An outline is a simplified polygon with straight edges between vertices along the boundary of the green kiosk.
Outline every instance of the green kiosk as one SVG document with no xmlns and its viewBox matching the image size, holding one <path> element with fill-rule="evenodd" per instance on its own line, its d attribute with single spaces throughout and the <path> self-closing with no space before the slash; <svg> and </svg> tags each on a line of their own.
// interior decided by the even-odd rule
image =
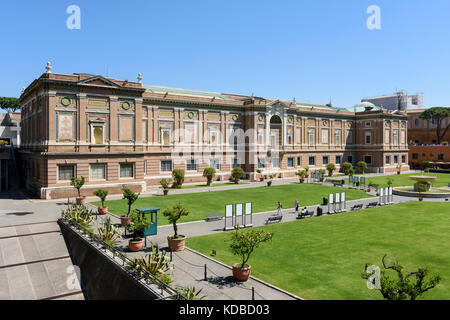
<svg viewBox="0 0 450 320">
<path fill-rule="evenodd" d="M 153 223 L 144 231 L 143 235 L 145 239 L 145 246 L 147 246 L 147 236 L 152 236 L 157 235 L 157 215 L 160 210 L 159 208 L 138 208 L 140 209 L 136 209 L 138 213 L 139 214 L 140 214 L 142 218 L 146 218 Z"/>
</svg>

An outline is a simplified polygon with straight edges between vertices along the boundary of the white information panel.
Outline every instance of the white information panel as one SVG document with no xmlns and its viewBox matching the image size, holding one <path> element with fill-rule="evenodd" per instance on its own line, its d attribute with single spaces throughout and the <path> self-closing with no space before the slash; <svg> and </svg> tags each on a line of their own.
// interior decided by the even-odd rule
<svg viewBox="0 0 450 320">
<path fill-rule="evenodd" d="M 391 187 L 389 187 L 389 195 L 392 196 L 393 194 L 393 188 Z"/>
<path fill-rule="evenodd" d="M 384 188 L 381 188 L 380 191 L 380 196 L 383 197 L 384 195 Z"/>
<path fill-rule="evenodd" d="M 236 216 L 242 216 L 243 214 L 243 204 L 236 204 Z"/>
<path fill-rule="evenodd" d="M 341 194 L 341 200 L 342 202 L 346 202 L 346 194 L 347 193 L 343 192 Z"/>
<path fill-rule="evenodd" d="M 336 204 L 340 203 L 340 195 L 338 192 L 335 196 L 335 200 Z"/>
<path fill-rule="evenodd" d="M 334 196 L 335 195 L 331 194 L 329 196 L 329 203 L 332 204 L 334 203 Z"/>
<path fill-rule="evenodd" d="M 226 217 L 231 218 L 229 217 L 233 217 L 233 205 L 226 205 Z"/>
<path fill-rule="evenodd" d="M 251 215 L 252 213 L 252 203 L 246 203 L 245 206 L 245 215 Z"/>
</svg>

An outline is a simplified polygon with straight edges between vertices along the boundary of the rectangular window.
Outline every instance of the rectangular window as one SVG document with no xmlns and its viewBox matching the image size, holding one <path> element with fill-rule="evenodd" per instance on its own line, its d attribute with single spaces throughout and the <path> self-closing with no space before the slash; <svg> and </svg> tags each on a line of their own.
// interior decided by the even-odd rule
<svg viewBox="0 0 450 320">
<path fill-rule="evenodd" d="M 61 181 L 70 181 L 75 175 L 75 166 L 73 165 L 62 165 L 58 166 L 58 180 Z"/>
<path fill-rule="evenodd" d="M 385 144 L 390 144 L 390 129 L 386 129 L 385 132 Z"/>
<path fill-rule="evenodd" d="M 197 163 L 195 159 L 190 159 L 192 160 L 187 160 L 186 163 L 186 170 L 189 171 L 197 171 Z"/>
<path fill-rule="evenodd" d="M 313 156 L 311 157 L 309 157 L 309 165 L 314 166 L 315 164 L 315 157 Z"/>
<path fill-rule="evenodd" d="M 161 172 L 172 172 L 172 161 L 170 160 L 162 160 L 161 163 Z"/>
<path fill-rule="evenodd" d="M 216 170 L 220 170 L 220 159 L 210 159 L 210 167 L 216 169 Z"/>
<path fill-rule="evenodd" d="M 265 169 L 266 167 L 266 160 L 263 158 L 258 158 L 258 169 Z"/>
<path fill-rule="evenodd" d="M 419 156 L 417 153 L 413 153 L 412 155 L 412 159 L 414 160 L 418 160 Z"/>
<path fill-rule="evenodd" d="M 311 146 L 315 145 L 315 129 L 309 129 L 308 132 L 308 144 Z"/>
<path fill-rule="evenodd" d="M 237 158 L 233 158 L 232 165 L 231 163 L 231 168 L 233 169 L 240 166 L 238 162 L 238 159 Z"/>
<path fill-rule="evenodd" d="M 340 156 L 336 156 L 336 164 L 341 164 L 342 162 L 342 157 Z"/>
<path fill-rule="evenodd" d="M 321 143 L 324 144 L 328 144 L 329 142 L 329 129 L 322 129 L 321 132 Z"/>
<path fill-rule="evenodd" d="M 170 145 L 171 143 L 171 129 L 167 128 L 161 128 L 161 134 L 160 132 L 161 137 L 160 141 L 162 145 Z"/>
<path fill-rule="evenodd" d="M 406 163 L 406 156 L 404 155 L 402 155 L 402 163 Z"/>
<path fill-rule="evenodd" d="M 120 178 L 134 178 L 134 164 L 132 163 L 122 163 L 124 164 L 120 164 Z"/>
<path fill-rule="evenodd" d="M 347 136 L 346 143 L 349 144 L 353 144 L 353 132 L 352 130 L 348 130 L 347 132 Z"/>
<path fill-rule="evenodd" d="M 341 130 L 336 130 L 334 134 L 334 141 L 335 145 L 341 145 L 342 142 L 341 137 Z"/>
<path fill-rule="evenodd" d="M 348 160 L 347 161 L 352 164 L 353 164 L 353 157 L 352 156 L 348 156 L 347 158 Z"/>
<path fill-rule="evenodd" d="M 371 144 L 371 133 L 365 133 L 365 143 L 367 144 Z"/>
<path fill-rule="evenodd" d="M 398 145 L 399 143 L 399 134 L 398 130 L 394 130 L 393 139 L 393 143 L 394 145 Z"/>
<path fill-rule="evenodd" d="M 302 164 L 302 158 L 301 157 L 297 157 L 297 166 L 301 166 Z"/>
<path fill-rule="evenodd" d="M 398 164 L 398 159 L 399 161 L 398 156 L 394 156 L 394 163 L 397 164 Z"/>
<path fill-rule="evenodd" d="M 294 166 L 294 158 L 288 158 L 287 161 L 287 167 L 289 168 L 293 168 Z"/>
<path fill-rule="evenodd" d="M 391 164 L 391 156 L 386 156 L 386 164 Z"/>
<path fill-rule="evenodd" d="M 280 158 L 273 158 L 272 161 L 272 167 L 275 168 L 280 168 Z"/>
<path fill-rule="evenodd" d="M 329 162 L 329 157 L 327 156 L 323 156 L 322 164 L 325 165 L 327 165 Z"/>
<path fill-rule="evenodd" d="M 372 156 L 365 156 L 364 158 L 364 162 L 366 162 L 368 164 L 372 164 Z"/>
<path fill-rule="evenodd" d="M 90 169 L 90 180 L 105 180 L 106 178 L 106 165 L 104 164 L 91 164 Z"/>
<path fill-rule="evenodd" d="M 444 161 L 444 154 L 438 154 L 438 161 Z"/>
</svg>

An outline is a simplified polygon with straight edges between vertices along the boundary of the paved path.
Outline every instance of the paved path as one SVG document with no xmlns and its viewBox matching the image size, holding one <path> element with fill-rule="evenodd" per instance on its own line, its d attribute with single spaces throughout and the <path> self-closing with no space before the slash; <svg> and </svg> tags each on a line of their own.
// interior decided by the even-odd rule
<svg viewBox="0 0 450 320">
<path fill-rule="evenodd" d="M 42 203 L 34 203 L 19 192 L 14 193 L 3 194 L 0 198 L 0 300 L 15 300 L 64 299 L 77 300 L 84 299 L 78 281 L 72 272 L 73 266 L 64 239 L 56 222 L 64 205 L 61 201 Z M 66 286 L 69 278 L 74 281 L 70 287 Z"/>
</svg>

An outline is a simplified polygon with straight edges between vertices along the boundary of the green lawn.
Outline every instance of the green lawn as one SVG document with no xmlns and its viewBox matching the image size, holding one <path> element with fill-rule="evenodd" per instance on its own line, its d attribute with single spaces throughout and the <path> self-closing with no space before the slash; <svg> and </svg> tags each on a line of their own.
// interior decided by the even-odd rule
<svg viewBox="0 0 450 320">
<path fill-rule="evenodd" d="M 231 186 L 235 186 L 238 184 L 232 183 L 215 183 L 217 184 L 213 184 L 209 186 L 205 185 L 207 184 L 199 185 L 190 185 L 182 186 L 182 189 L 194 189 L 198 188 L 215 187 Z M 239 183 L 239 185 L 247 185 L 250 183 Z M 171 189 L 169 190 L 173 190 L 175 189 Z"/>
<path fill-rule="evenodd" d="M 433 184 L 434 187 L 446 187 L 450 181 L 450 174 L 428 173 L 419 173 L 415 174 L 392 175 L 388 176 L 393 180 L 393 187 L 408 186 L 413 186 L 415 182 L 408 177 L 412 176 L 433 176 L 438 177 Z M 366 184 L 368 184 L 370 179 L 372 182 L 380 185 L 380 187 L 387 187 L 387 176 L 380 176 L 376 177 L 366 178 Z M 348 183 L 348 179 L 346 179 L 346 183 Z"/>
<path fill-rule="evenodd" d="M 377 208 L 262 227 L 266 231 L 274 232 L 273 244 L 264 244 L 256 250 L 249 262 L 252 267 L 252 274 L 257 277 L 306 299 L 381 299 L 381 295 L 376 291 L 367 289 L 366 282 L 360 278 L 366 262 L 382 267 L 381 259 L 385 253 L 389 258 L 398 260 L 409 272 L 418 267 L 428 267 L 433 274 L 438 273 L 443 279 L 438 286 L 424 295 L 423 299 L 450 299 L 450 244 L 449 240 L 450 220 L 450 205 L 446 203 L 426 203 L 413 202 L 394 206 Z M 216 250 L 215 258 L 229 265 L 239 262 L 239 258 L 232 255 L 228 248 L 229 232 L 207 236 L 186 239 L 188 246 L 207 255 Z"/>
<path fill-rule="evenodd" d="M 281 201 L 285 209 L 294 207 L 297 198 L 302 206 L 307 206 L 321 204 L 323 197 L 327 197 L 329 193 L 347 192 L 347 200 L 352 200 L 372 197 L 363 191 L 309 184 L 291 184 L 287 185 L 229 190 L 223 191 L 214 191 L 198 193 L 172 195 L 141 198 L 136 201 L 132 208 L 158 207 L 162 210 L 180 203 L 190 211 L 190 215 L 181 219 L 180 222 L 184 222 L 204 220 L 208 213 L 222 212 L 224 214 L 225 204 L 232 204 L 249 202 L 253 202 L 253 209 L 255 213 L 269 211 L 277 209 L 277 202 Z M 112 200 L 105 203 L 111 213 L 122 215 L 127 214 L 127 205 L 126 200 Z M 158 225 L 164 225 L 168 224 L 167 218 L 160 214 L 158 216 Z M 94 202 L 93 204 L 99 206 L 101 202 Z"/>
</svg>

